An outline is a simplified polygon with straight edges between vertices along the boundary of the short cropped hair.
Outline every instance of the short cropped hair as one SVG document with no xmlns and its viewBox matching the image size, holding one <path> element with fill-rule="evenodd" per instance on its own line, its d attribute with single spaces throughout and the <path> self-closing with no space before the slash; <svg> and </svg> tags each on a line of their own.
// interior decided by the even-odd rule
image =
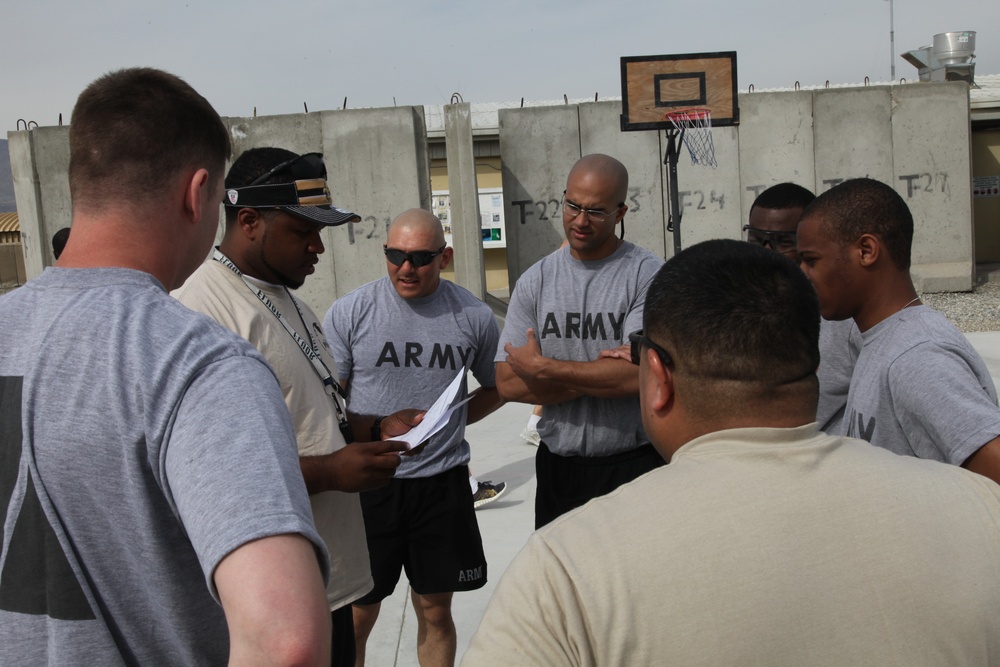
<svg viewBox="0 0 1000 667">
<path fill-rule="evenodd" d="M 213 177 L 221 174 L 231 153 L 230 139 L 225 126 L 208 101 L 177 76 L 153 68 L 131 68 L 109 72 L 91 83 L 79 96 L 71 117 L 69 181 L 74 205 L 99 208 L 106 201 L 145 202 L 159 193 L 184 169 L 205 167 Z"/>
<path fill-rule="evenodd" d="M 823 221 L 824 229 L 843 247 L 850 245 L 864 234 L 873 234 L 881 240 L 895 266 L 902 271 L 910 269 L 913 232 L 913 218 L 910 210 L 903 198 L 890 186 L 871 178 L 859 178 L 845 181 L 822 194 L 804 210 L 803 217 L 820 216 Z"/>
<path fill-rule="evenodd" d="M 757 196 L 752 205 L 750 211 L 757 207 L 772 210 L 780 210 L 792 208 L 805 208 L 817 197 L 811 191 L 797 184 L 789 182 L 784 182 L 767 188 Z"/>
<path fill-rule="evenodd" d="M 247 186 L 279 164 L 286 162 L 298 156 L 298 154 L 286 149 L 275 147 L 256 147 L 248 150 L 239 155 L 230 167 L 225 179 L 225 188 L 238 188 Z M 257 185 L 267 185 L 289 183 L 294 181 L 295 177 L 285 169 L 274 174 Z M 227 225 L 236 220 L 240 209 L 233 207 L 225 207 Z"/>
<path fill-rule="evenodd" d="M 673 257 L 659 270 L 648 289 L 644 312 L 644 328 L 647 336 L 672 350 L 677 369 L 702 382 L 724 381 L 755 387 L 766 394 L 767 389 L 809 378 L 819 364 L 818 342 L 820 314 L 815 290 L 799 267 L 782 255 L 757 245 L 728 239 L 717 239 L 696 244 Z"/>
</svg>

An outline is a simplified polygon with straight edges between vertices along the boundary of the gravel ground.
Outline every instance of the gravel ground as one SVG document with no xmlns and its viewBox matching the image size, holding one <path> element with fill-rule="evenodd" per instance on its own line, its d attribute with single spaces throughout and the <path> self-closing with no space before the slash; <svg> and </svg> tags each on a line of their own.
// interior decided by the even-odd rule
<svg viewBox="0 0 1000 667">
<path fill-rule="evenodd" d="M 943 293 L 925 294 L 921 296 L 922 302 L 940 311 L 963 332 L 1000 331 L 1000 276 L 995 275 L 977 285 L 972 292 Z"/>
</svg>

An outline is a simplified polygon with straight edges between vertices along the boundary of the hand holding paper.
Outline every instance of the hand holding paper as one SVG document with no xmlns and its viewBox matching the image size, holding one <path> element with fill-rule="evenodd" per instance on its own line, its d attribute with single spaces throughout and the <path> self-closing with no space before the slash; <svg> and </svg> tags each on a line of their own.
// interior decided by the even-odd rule
<svg viewBox="0 0 1000 667">
<path fill-rule="evenodd" d="M 393 440 L 407 442 L 410 449 L 417 446 L 442 429 L 449 421 L 453 412 L 470 400 L 471 396 L 453 405 L 452 404 L 460 389 L 467 369 L 462 367 L 449 385 L 438 399 L 426 412 L 421 422 L 407 433 L 393 437 Z"/>
</svg>

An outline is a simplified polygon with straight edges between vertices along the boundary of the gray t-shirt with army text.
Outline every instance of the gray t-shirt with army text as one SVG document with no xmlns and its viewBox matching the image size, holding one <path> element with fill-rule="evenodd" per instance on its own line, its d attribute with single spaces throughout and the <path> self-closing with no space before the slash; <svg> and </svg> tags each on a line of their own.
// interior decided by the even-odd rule
<svg viewBox="0 0 1000 667">
<path fill-rule="evenodd" d="M 495 366 L 491 360 L 500 333 L 491 309 L 469 291 L 443 279 L 434 293 L 425 297 L 405 299 L 398 295 L 388 276 L 365 285 L 337 300 L 325 315 L 323 326 L 341 379 L 348 380 L 348 407 L 351 412 L 362 415 L 384 415 L 410 408 L 426 410 L 431 407 L 461 369 L 470 371 L 482 387 L 495 387 Z M 464 438 L 468 407 L 467 403 L 453 412 L 447 425 L 434 435 L 419 454 L 403 457 L 395 478 L 428 477 L 469 463 L 469 444 Z M 458 401 L 467 396 L 467 380 L 463 379 Z"/>
<path fill-rule="evenodd" d="M 509 342 L 516 348 L 526 344 L 528 327 L 534 329 L 543 355 L 554 359 L 585 362 L 597 359 L 600 352 L 626 344 L 629 333 L 640 330 L 647 287 L 664 261 L 650 252 L 624 241 L 615 252 L 602 260 L 584 261 L 573 258 L 568 247 L 561 248 L 530 267 L 518 280 L 511 298 L 495 361 L 506 362 L 505 344 Z M 543 413 L 537 427 L 541 439 L 552 452 L 566 456 L 605 456 L 634 449 L 650 442 L 641 425 L 638 397 L 602 398 L 584 396 L 564 403 L 543 406 Z"/>
<path fill-rule="evenodd" d="M 994 385 L 986 365 L 967 339 L 940 313 L 927 306 L 906 308 L 862 333 L 864 344 L 855 366 L 844 417 L 839 434 L 860 438 L 896 453 L 960 465 L 982 446 L 1000 434 L 1000 410 Z"/>
</svg>

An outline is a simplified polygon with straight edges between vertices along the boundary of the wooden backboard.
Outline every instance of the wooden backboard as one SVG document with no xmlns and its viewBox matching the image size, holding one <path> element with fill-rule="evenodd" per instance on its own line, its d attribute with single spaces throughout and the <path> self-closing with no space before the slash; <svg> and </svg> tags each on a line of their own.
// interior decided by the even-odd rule
<svg viewBox="0 0 1000 667">
<path fill-rule="evenodd" d="M 666 117 L 666 113 L 686 108 L 709 108 L 713 126 L 730 126 L 739 124 L 736 51 L 711 53 L 621 57 L 622 100 L 621 131 L 672 129 L 672 125 Z"/>
</svg>

